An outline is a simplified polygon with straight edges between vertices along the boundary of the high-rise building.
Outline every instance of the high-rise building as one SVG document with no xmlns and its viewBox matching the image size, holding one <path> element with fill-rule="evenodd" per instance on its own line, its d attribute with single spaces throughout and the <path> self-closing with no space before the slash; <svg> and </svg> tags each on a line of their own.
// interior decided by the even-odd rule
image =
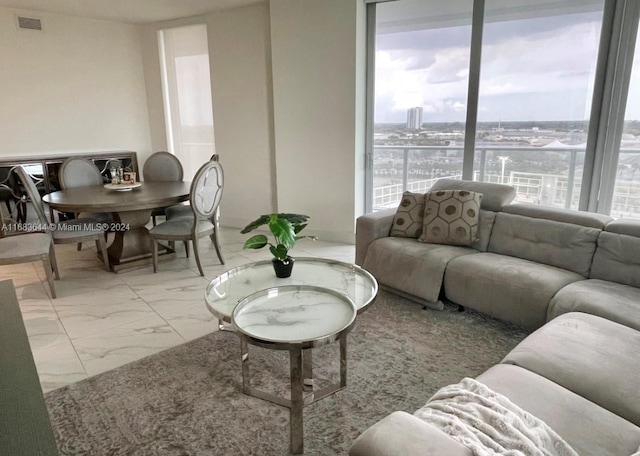
<svg viewBox="0 0 640 456">
<path fill-rule="evenodd" d="M 421 129 L 422 122 L 423 108 L 421 107 L 414 107 L 407 110 L 407 129 L 417 130 Z"/>
</svg>

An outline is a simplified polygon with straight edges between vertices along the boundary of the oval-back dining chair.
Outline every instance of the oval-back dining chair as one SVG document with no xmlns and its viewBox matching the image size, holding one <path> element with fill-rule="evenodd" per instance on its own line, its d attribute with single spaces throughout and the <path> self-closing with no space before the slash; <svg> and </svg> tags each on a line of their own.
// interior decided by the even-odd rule
<svg viewBox="0 0 640 456">
<path fill-rule="evenodd" d="M 103 180 L 102 176 L 94 163 L 87 159 L 79 157 L 73 157 L 64 161 L 60 167 L 58 177 L 62 189 L 90 186 L 103 185 Z"/>
<path fill-rule="evenodd" d="M 58 222 L 55 229 L 51 231 L 51 235 L 55 244 L 79 243 L 87 241 L 95 241 L 97 248 L 101 253 L 106 270 L 110 270 L 109 260 L 106 245 L 104 229 L 99 228 L 94 219 L 87 219 L 79 218 L 73 220 Z M 44 227 L 49 227 L 49 221 L 46 216 L 44 204 L 40 195 L 34 183 L 30 177 L 21 166 L 16 166 L 16 173 L 22 183 L 36 213 L 40 223 Z"/>
<path fill-rule="evenodd" d="M 165 215 L 167 220 L 185 217 L 189 218 L 193 217 L 193 212 L 189 205 L 180 204 L 165 208 Z M 211 216 L 210 221 L 214 224 L 215 230 L 210 236 L 211 239 L 216 249 L 219 258 L 222 264 L 225 264 L 221 254 L 220 247 L 218 242 L 219 222 L 218 223 L 219 210 L 215 210 L 217 211 Z M 210 159 L 210 161 L 219 162 L 219 154 L 213 154 Z M 188 256 L 188 246 L 184 246 L 187 250 L 187 258 Z"/>
<path fill-rule="evenodd" d="M 65 160 L 61 165 L 58 172 L 58 179 L 62 190 L 71 188 L 103 185 L 104 180 L 97 166 L 91 161 L 82 157 L 72 157 Z M 89 214 L 83 213 L 79 214 L 75 214 L 76 218 L 83 218 L 86 222 L 105 223 L 110 224 L 114 221 L 111 213 L 93 213 Z M 77 250 L 81 250 L 82 246 L 82 242 L 78 242 Z"/>
<path fill-rule="evenodd" d="M 204 276 L 199 250 L 199 238 L 207 236 L 215 236 L 218 228 L 210 220 L 216 212 L 221 200 L 224 186 L 224 176 L 222 167 L 219 162 L 209 161 L 202 166 L 196 174 L 190 188 L 190 206 L 192 213 L 192 217 L 182 217 L 165 221 L 151 229 L 149 233 L 153 241 L 153 271 L 157 273 L 158 261 L 158 240 L 192 242 L 197 266 L 201 276 Z M 217 236 L 215 243 L 217 254 L 222 265 L 224 262 L 217 241 Z"/>
<path fill-rule="evenodd" d="M 145 162 L 143 168 L 143 180 L 153 182 L 179 182 L 183 180 L 184 172 L 181 162 L 175 155 L 165 151 L 159 151 L 152 154 Z M 153 209 L 152 214 L 151 213 L 153 226 L 156 226 L 156 216 L 165 216 L 165 207 Z"/>
<path fill-rule="evenodd" d="M 178 182 L 183 180 L 184 174 L 182 165 L 179 159 L 174 155 L 165 151 L 159 151 L 152 154 L 145 162 L 143 168 L 143 179 L 146 181 L 154 181 L 158 182 L 167 181 Z"/>
</svg>

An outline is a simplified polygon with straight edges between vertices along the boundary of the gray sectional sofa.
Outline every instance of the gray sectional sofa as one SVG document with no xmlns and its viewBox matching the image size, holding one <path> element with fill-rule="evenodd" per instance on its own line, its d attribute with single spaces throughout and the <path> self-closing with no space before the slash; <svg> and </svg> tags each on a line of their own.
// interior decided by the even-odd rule
<svg viewBox="0 0 640 456">
<path fill-rule="evenodd" d="M 482 183 L 441 180 L 436 183 L 436 189 L 467 189 L 484 194 L 480 223 L 480 241 L 470 247 L 424 244 L 409 238 L 392 238 L 388 236 L 395 210 L 365 215 L 357 220 L 356 262 L 374 274 L 382 286 L 431 307 L 440 308 L 444 300 L 483 312 L 534 331 L 498 364 L 476 378 L 481 382 L 547 423 L 581 455 L 630 455 L 640 450 L 640 360 L 637 355 L 640 344 L 640 223 L 589 213 L 509 203 L 513 197 L 513 189 Z M 471 451 L 425 421 L 404 412 L 395 412 L 367 430 L 356 440 L 350 452 L 351 456 L 430 455 L 472 455 Z"/>
</svg>

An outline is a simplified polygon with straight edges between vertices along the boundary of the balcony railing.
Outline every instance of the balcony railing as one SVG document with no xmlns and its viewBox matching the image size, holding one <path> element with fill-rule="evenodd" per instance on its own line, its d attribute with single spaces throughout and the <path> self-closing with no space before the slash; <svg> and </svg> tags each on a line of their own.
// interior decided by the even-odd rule
<svg viewBox="0 0 640 456">
<path fill-rule="evenodd" d="M 474 165 L 474 180 L 508 184 L 515 187 L 517 194 L 516 201 L 558 207 L 577 209 L 581 186 L 584 152 L 582 148 L 560 148 L 504 146 L 490 146 L 477 149 Z M 452 146 L 394 146 L 374 146 L 374 172 L 373 205 L 374 210 L 397 206 L 404 191 L 425 192 L 441 177 L 461 179 L 463 147 Z M 640 150 L 624 149 L 620 151 L 619 172 L 614 191 L 612 213 L 614 217 L 631 217 L 640 218 L 640 183 L 634 179 L 636 171 L 640 171 Z M 549 156 L 550 152 L 556 167 L 549 172 L 528 172 L 526 168 L 541 167 L 554 168 L 554 163 L 548 164 Z M 631 154 L 638 156 L 638 165 L 624 162 L 633 162 Z M 514 163 L 506 154 L 517 159 L 522 163 Z M 530 159 L 532 153 L 539 157 Z M 526 165 L 529 159 L 532 167 Z"/>
</svg>

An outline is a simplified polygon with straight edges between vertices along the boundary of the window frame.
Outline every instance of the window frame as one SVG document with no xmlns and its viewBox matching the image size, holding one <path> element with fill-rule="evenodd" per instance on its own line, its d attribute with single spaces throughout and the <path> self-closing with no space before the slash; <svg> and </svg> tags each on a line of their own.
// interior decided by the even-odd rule
<svg viewBox="0 0 640 456">
<path fill-rule="evenodd" d="M 611 212 L 621 140 L 625 121 L 626 104 L 640 16 L 640 0 L 604 0 L 604 9 L 597 55 L 584 165 L 578 210 L 607 214 Z M 474 162 L 476 151 L 476 134 L 485 5 L 485 0 L 473 0 L 470 58 L 465 129 L 463 168 L 462 178 L 472 180 L 474 173 Z M 366 94 L 365 183 L 365 212 L 372 212 L 373 182 L 375 78 L 376 4 L 381 1 L 367 0 L 367 43 Z"/>
</svg>

